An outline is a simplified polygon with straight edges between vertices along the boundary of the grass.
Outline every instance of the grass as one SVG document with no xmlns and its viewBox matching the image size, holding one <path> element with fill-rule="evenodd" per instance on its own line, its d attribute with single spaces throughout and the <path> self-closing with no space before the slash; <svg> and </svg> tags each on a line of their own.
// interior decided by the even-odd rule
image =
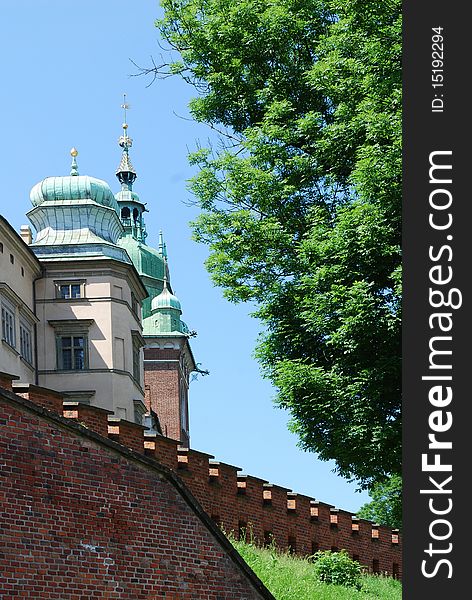
<svg viewBox="0 0 472 600">
<path fill-rule="evenodd" d="M 282 553 L 273 548 L 265 549 L 259 548 L 250 543 L 246 543 L 231 539 L 233 544 L 244 559 L 271 592 L 277 600 L 401 600 L 402 594 L 401 582 L 391 578 L 379 576 L 367 575 L 362 576 L 362 590 L 335 585 L 329 585 L 316 581 L 313 571 L 313 563 L 308 560 Z"/>
</svg>

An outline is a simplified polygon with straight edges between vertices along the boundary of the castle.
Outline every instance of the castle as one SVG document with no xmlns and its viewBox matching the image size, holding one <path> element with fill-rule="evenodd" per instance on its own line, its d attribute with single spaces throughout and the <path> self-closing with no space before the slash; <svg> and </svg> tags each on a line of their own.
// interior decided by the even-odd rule
<svg viewBox="0 0 472 600">
<path fill-rule="evenodd" d="M 166 524 L 170 538 L 177 530 L 181 539 L 163 553 L 172 553 L 185 573 L 182 561 L 191 566 L 196 552 L 215 575 L 215 581 L 194 565 L 176 588 L 168 582 L 157 595 L 144 595 L 125 587 L 138 575 L 119 572 L 124 595 L 103 595 L 112 598 L 247 598 L 272 597 L 227 544 L 218 527 L 241 536 L 251 535 L 261 544 L 275 543 L 280 547 L 306 556 L 322 549 L 346 549 L 369 570 L 400 577 L 401 541 L 398 532 L 360 519 L 347 512 L 254 477 L 239 475 L 239 468 L 214 461 L 212 457 L 189 448 L 188 392 L 190 373 L 198 371 L 190 344 L 191 333 L 182 319 L 182 307 L 172 288 L 165 242 L 160 233 L 158 250 L 146 245 L 145 204 L 132 188 L 137 175 L 129 156 L 132 143 L 125 118 L 120 139 L 121 159 L 116 174 L 122 189 L 115 195 L 105 181 L 78 173 L 77 151 L 73 148 L 70 175 L 46 178 L 34 186 L 30 195 L 33 208 L 26 214 L 37 232 L 34 240 L 30 226 L 22 226 L 19 236 L 4 218 L 0 216 L 0 297 L 2 324 L 0 355 L 0 398 L 6 417 L 0 423 L 7 443 L 23 457 L 10 463 L 11 474 L 25 470 L 20 489 L 29 482 L 32 486 L 26 497 L 48 480 L 59 498 L 63 493 L 54 479 L 54 465 L 75 491 L 77 522 L 82 522 L 88 495 L 105 506 L 105 495 L 110 492 L 120 507 L 119 493 L 108 486 L 117 452 L 123 473 L 134 470 L 131 479 L 121 478 L 122 494 L 139 496 L 149 485 L 150 470 L 160 505 L 152 503 L 152 489 L 142 501 L 151 516 L 146 530 Z M 76 568 L 92 569 L 97 556 L 100 545 L 84 542 Z M 41 546 L 49 536 L 58 537 L 51 529 L 30 546 L 17 546 L 43 563 Z M 201 532 L 190 537 L 178 517 L 184 505 Z M 63 525 L 64 516 L 42 506 L 35 516 L 40 520 Z M 134 550 L 136 557 L 153 554 L 139 533 Z M 40 460 L 35 479 L 28 470 L 28 456 Z M 73 475 L 79 456 L 84 476 L 79 485 Z M 88 507 L 90 532 L 100 519 Z M 29 513 L 24 505 L 21 516 L 34 522 L 30 499 Z M 117 565 L 116 556 L 99 565 Z M 113 540 L 121 548 L 124 542 L 117 533 Z M 226 592 L 224 582 L 232 581 L 231 592 Z M 104 546 L 107 535 L 104 529 L 99 536 Z M 205 555 L 214 551 L 219 557 L 211 560 Z M 20 527 L 21 537 L 27 536 L 28 528 Z M 5 452 L 6 463 L 13 457 Z M 70 521 L 66 532 L 75 528 Z"/>
</svg>

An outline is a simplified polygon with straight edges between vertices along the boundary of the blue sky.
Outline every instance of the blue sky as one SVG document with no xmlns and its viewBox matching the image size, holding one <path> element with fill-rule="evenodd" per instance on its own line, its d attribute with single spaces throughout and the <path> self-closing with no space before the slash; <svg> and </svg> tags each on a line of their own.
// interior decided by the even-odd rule
<svg viewBox="0 0 472 600">
<path fill-rule="evenodd" d="M 194 89 L 176 78 L 166 79 L 147 87 L 151 80 L 131 75 L 137 72 L 130 59 L 143 66 L 150 66 L 152 56 L 159 60 L 158 32 L 153 23 L 160 13 L 157 1 L 83 0 L 74 3 L 61 0 L 2 0 L 0 7 L 0 47 L 2 59 L 1 130 L 0 164 L 3 172 L 0 211 L 16 229 L 28 221 L 24 215 L 30 209 L 29 192 L 32 186 L 46 176 L 69 174 L 71 146 L 77 147 L 79 172 L 106 180 L 115 192 L 120 188 L 114 174 L 121 158 L 118 143 L 122 120 L 122 96 L 125 91 L 131 107 L 128 113 L 129 135 L 135 140 L 130 157 L 139 176 L 133 188 L 147 204 L 146 222 L 149 235 L 147 243 L 157 247 L 158 230 L 162 229 L 167 243 L 173 288 L 183 305 L 183 318 L 199 335 L 191 342 L 196 359 L 211 374 L 192 383 L 190 394 L 191 445 L 196 449 L 213 454 L 219 460 L 241 467 L 243 471 L 354 512 L 369 498 L 366 493 L 355 493 L 356 487 L 332 473 L 333 466 L 297 449 L 297 438 L 287 430 L 288 414 L 273 407 L 274 388 L 262 378 L 252 355 L 260 325 L 249 316 L 249 305 L 234 306 L 222 298 L 222 291 L 212 286 L 203 264 L 207 254 L 206 248 L 192 241 L 188 222 L 197 215 L 185 182 L 194 173 L 187 163 L 187 153 L 199 143 L 204 146 L 212 135 L 208 128 L 190 121 L 187 106 Z"/>
</svg>

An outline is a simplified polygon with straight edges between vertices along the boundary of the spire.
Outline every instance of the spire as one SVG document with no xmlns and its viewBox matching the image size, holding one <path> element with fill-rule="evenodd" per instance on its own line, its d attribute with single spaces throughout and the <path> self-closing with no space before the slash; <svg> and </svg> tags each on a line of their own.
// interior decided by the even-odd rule
<svg viewBox="0 0 472 600">
<path fill-rule="evenodd" d="M 77 148 L 73 147 L 70 152 L 70 154 L 72 157 L 71 169 L 70 174 L 72 176 L 77 176 L 79 175 L 78 171 L 78 167 L 76 159 L 76 158 L 78 154 Z"/>
<path fill-rule="evenodd" d="M 159 245 L 158 247 L 159 253 L 166 261 L 167 259 L 167 251 L 166 244 L 164 240 L 162 230 L 159 233 Z"/>
<path fill-rule="evenodd" d="M 118 141 L 119 145 L 123 150 L 121 160 L 118 168 L 116 172 L 116 175 L 122 185 L 122 189 L 131 190 L 137 175 L 129 158 L 129 150 L 132 146 L 132 140 L 127 133 L 128 126 L 127 121 L 127 110 L 130 108 L 126 101 L 126 94 L 124 94 L 122 107 L 124 111 L 124 117 L 122 126 L 123 132 Z"/>
</svg>

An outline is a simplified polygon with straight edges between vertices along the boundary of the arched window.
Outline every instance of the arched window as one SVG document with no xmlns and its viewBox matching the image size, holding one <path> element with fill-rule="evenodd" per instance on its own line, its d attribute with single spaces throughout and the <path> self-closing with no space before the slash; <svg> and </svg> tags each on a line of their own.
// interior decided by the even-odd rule
<svg viewBox="0 0 472 600">
<path fill-rule="evenodd" d="M 139 216 L 139 212 L 137 208 L 134 208 L 133 211 L 133 219 L 135 223 L 138 220 Z"/>
<path fill-rule="evenodd" d="M 121 218 L 124 219 L 129 219 L 130 217 L 130 209 L 127 207 L 123 207 L 121 210 Z"/>
</svg>

